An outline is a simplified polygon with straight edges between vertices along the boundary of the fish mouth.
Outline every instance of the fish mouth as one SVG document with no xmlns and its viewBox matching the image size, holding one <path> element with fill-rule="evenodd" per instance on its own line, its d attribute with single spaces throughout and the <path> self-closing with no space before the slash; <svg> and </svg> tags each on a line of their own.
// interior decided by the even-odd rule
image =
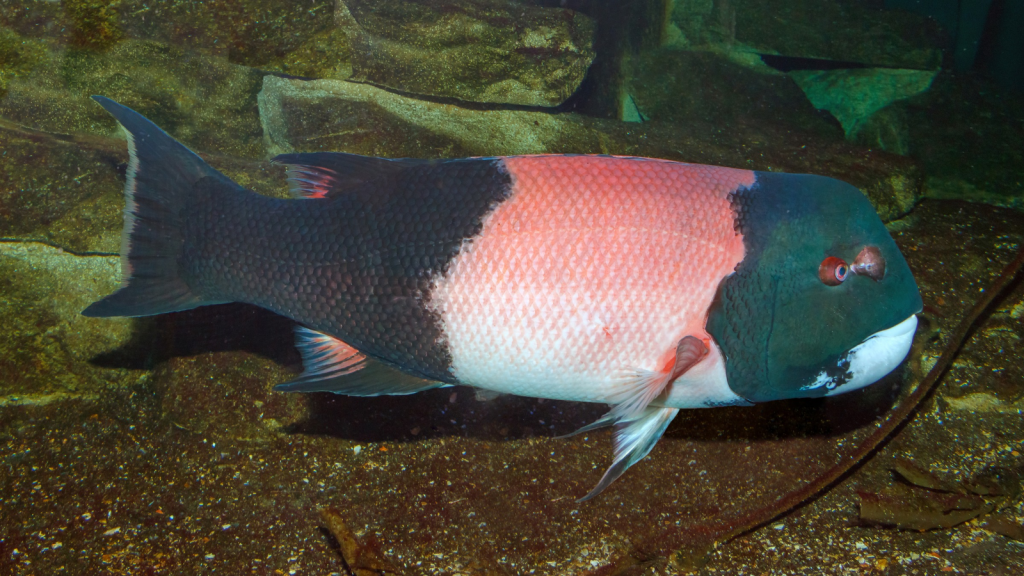
<svg viewBox="0 0 1024 576">
<path fill-rule="evenodd" d="M 827 389 L 826 396 L 834 396 L 862 388 L 877 381 L 895 369 L 906 357 L 911 347 L 918 323 L 916 313 L 893 327 L 874 333 L 841 357 L 835 366 L 820 372 L 812 383 L 804 387 L 805 390 L 823 387 Z"/>
</svg>

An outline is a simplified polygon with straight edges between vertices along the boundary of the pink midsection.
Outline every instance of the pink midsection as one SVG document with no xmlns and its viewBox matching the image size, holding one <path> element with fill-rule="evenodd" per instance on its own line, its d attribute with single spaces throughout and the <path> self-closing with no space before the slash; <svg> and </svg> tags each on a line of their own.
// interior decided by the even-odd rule
<svg viewBox="0 0 1024 576">
<path fill-rule="evenodd" d="M 754 175 L 749 171 L 639 159 L 578 156 L 511 157 L 504 161 L 514 183 L 512 196 L 485 219 L 481 235 L 466 244 L 432 293 L 431 305 L 442 318 L 456 378 L 468 384 L 523 395 L 601 402 L 633 369 L 656 370 L 671 362 L 677 341 L 688 334 L 707 339 L 704 329 L 706 313 L 721 279 L 732 271 L 743 256 L 742 238 L 735 232 L 728 194 L 738 187 L 753 185 Z"/>
</svg>

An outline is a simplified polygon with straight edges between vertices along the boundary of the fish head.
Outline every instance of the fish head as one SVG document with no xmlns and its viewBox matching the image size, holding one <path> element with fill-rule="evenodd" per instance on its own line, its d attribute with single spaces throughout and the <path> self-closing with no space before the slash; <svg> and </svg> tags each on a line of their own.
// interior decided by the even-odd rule
<svg viewBox="0 0 1024 576">
<path fill-rule="evenodd" d="M 721 283 L 708 315 L 707 330 L 725 355 L 727 384 L 737 395 L 751 402 L 841 394 L 872 384 L 896 368 L 908 354 L 923 305 L 920 293 L 906 261 L 870 202 L 856 187 L 827 177 L 757 172 L 756 184 L 736 191 L 730 196 L 737 232 L 743 235 L 745 257 Z"/>
</svg>

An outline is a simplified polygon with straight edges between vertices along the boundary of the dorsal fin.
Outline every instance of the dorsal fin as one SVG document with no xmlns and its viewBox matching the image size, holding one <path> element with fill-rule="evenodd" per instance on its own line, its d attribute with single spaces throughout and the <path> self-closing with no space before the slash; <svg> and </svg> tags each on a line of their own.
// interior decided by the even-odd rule
<svg viewBox="0 0 1024 576">
<path fill-rule="evenodd" d="M 338 192 L 344 192 L 365 182 L 388 176 L 411 166 L 427 164 L 432 161 L 417 159 L 390 159 L 334 152 L 284 154 L 276 156 L 272 162 L 288 165 L 289 189 L 295 198 L 327 198 Z"/>
</svg>

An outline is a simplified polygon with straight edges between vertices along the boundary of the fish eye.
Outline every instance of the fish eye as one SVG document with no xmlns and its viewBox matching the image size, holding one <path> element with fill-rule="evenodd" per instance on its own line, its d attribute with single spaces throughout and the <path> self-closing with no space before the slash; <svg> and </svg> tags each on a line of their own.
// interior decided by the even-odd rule
<svg viewBox="0 0 1024 576">
<path fill-rule="evenodd" d="M 849 267 L 845 261 L 837 257 L 829 256 L 824 259 L 819 267 L 819 279 L 825 284 L 831 286 L 837 286 L 845 281 L 849 272 Z"/>
</svg>

